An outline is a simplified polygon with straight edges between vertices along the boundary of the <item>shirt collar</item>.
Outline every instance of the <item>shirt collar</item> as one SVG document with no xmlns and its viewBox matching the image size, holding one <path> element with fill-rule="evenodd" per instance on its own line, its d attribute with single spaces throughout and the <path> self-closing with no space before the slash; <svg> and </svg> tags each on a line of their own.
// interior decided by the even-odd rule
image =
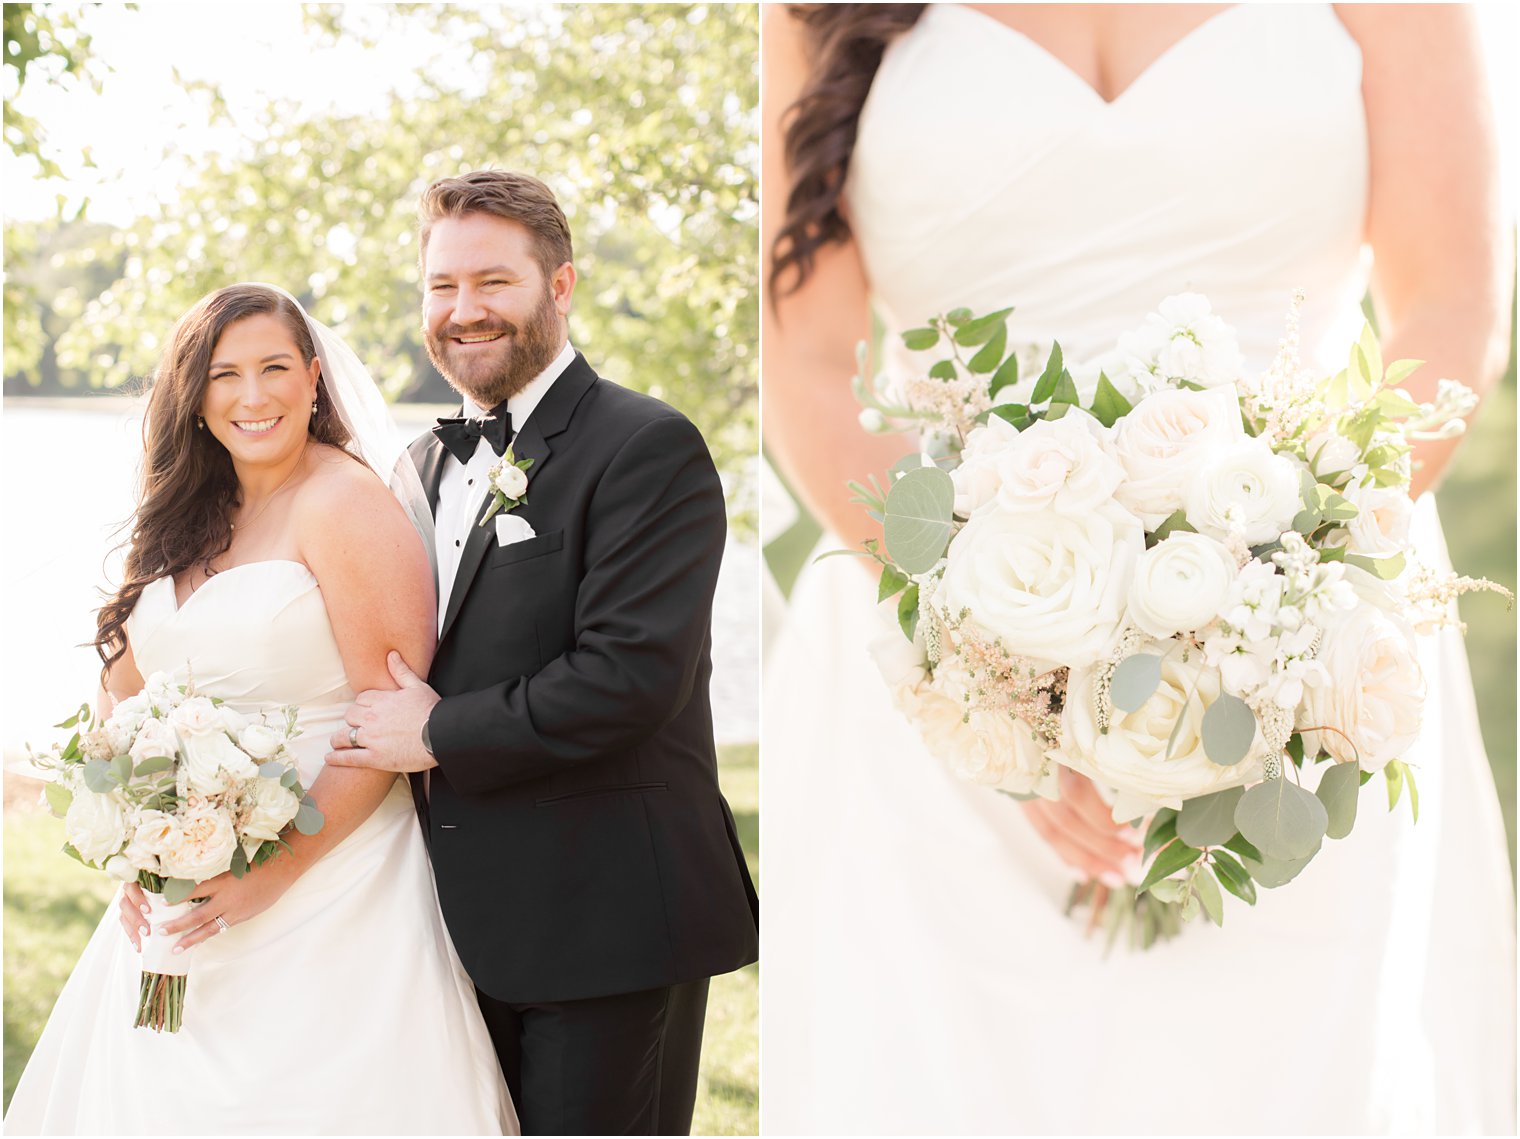
<svg viewBox="0 0 1520 1139">
<path fill-rule="evenodd" d="M 568 339 L 561 351 L 545 370 L 540 373 L 508 400 L 508 411 L 511 417 L 514 434 L 520 432 L 534 410 L 555 381 L 574 361 L 575 351 Z M 463 416 L 467 418 L 477 418 L 488 414 L 489 409 L 480 408 L 474 401 L 467 397 L 463 397 Z"/>
</svg>

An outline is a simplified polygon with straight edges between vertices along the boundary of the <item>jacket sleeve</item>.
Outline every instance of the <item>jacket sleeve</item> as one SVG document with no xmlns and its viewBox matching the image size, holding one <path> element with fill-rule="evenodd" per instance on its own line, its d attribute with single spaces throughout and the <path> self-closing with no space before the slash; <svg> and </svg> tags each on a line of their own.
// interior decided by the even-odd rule
<svg viewBox="0 0 1520 1139">
<path fill-rule="evenodd" d="M 706 641 L 726 532 L 724 498 L 716 470 L 699 431 L 682 416 L 668 416 L 644 424 L 619 449 L 591 494 L 586 524 L 586 564 L 574 611 L 574 647 L 534 674 L 441 700 L 430 716 L 429 727 L 435 758 L 451 786 L 465 794 L 483 794 L 637 746 L 673 719 L 690 699 Z"/>
</svg>

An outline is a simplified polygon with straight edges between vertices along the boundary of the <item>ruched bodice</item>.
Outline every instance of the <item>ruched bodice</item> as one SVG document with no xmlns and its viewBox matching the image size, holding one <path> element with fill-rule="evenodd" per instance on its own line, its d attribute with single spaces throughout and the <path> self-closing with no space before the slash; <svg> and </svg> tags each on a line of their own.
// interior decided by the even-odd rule
<svg viewBox="0 0 1520 1139">
<path fill-rule="evenodd" d="M 1358 328 L 1365 277 L 1360 256 L 1367 191 L 1367 154 L 1360 51 L 1328 5 L 1238 5 L 1209 18 L 1162 55 L 1110 104 L 1036 42 L 985 14 L 956 5 L 930 5 L 916 27 L 889 46 L 864 107 L 846 190 L 849 216 L 876 297 L 890 326 L 903 329 L 961 304 L 982 312 L 1014 304 L 1009 330 L 1014 342 L 1060 340 L 1070 360 L 1083 361 L 1108 348 L 1170 294 L 1201 291 L 1237 330 L 1248 366 L 1265 367 L 1282 335 L 1284 313 L 1294 288 L 1304 288 L 1303 335 L 1306 357 L 1335 366 Z"/>
</svg>

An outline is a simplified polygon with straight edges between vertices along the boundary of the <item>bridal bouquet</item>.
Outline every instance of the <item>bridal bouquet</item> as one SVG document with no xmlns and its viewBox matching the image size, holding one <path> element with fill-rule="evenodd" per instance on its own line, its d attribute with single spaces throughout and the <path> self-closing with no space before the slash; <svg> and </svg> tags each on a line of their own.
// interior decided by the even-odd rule
<svg viewBox="0 0 1520 1139">
<path fill-rule="evenodd" d="M 66 744 L 32 757 L 35 764 L 53 774 L 43 793 L 52 812 L 64 820 L 66 854 L 119 880 L 137 881 L 148 895 L 154 928 L 189 911 L 196 884 L 229 871 L 238 878 L 288 845 L 280 838 L 288 825 L 307 835 L 321 828 L 324 818 L 300 784 L 296 763 L 287 746 L 296 735 L 297 708 L 284 708 L 281 723 L 245 716 L 216 700 L 154 673 L 142 693 L 118 703 L 108 719 L 92 727 L 88 704 L 57 727 L 76 729 Z M 152 936 L 143 948 L 143 970 L 136 1026 L 176 1032 L 182 1024 L 189 953 L 172 957 L 169 937 Z"/>
<path fill-rule="evenodd" d="M 1007 309 L 982 316 L 960 308 L 902 335 L 908 349 L 942 356 L 900 383 L 855 381 L 867 429 L 918 430 L 922 450 L 894 466 L 885 485 L 851 483 L 857 498 L 884 525 L 884 543 L 865 543 L 882 570 L 878 599 L 897 619 L 873 651 L 897 702 L 935 755 L 962 777 L 1019 797 L 1057 797 L 1060 766 L 1091 779 L 1117 821 L 1144 827 L 1142 877 L 1105 915 L 1112 939 L 1129 916 L 1132 940 L 1148 945 L 1200 911 L 1221 924 L 1224 890 L 1254 905 L 1257 889 L 1284 886 L 1331 840 L 1352 831 L 1361 785 L 1381 774 L 1391 810 L 1405 790 L 1417 817 L 1415 774 L 1401 757 L 1419 735 L 1425 691 L 1414 636 L 1452 621 L 1450 600 L 1462 591 L 1498 586 L 1420 568 L 1410 547 L 1410 441 L 1459 434 L 1476 399 L 1466 387 L 1443 379 L 1434 403 L 1418 404 L 1396 386 L 1419 362 L 1384 364 L 1370 327 L 1353 347 L 1347 367 L 1331 377 L 1310 375 L 1297 361 L 1297 298 L 1278 357 L 1263 376 L 1246 377 L 1233 333 L 1199 294 L 1173 296 L 1102 358 L 1073 374 L 1058 343 L 1029 357 L 1007 350 Z M 1074 890 L 1073 903 L 1093 898 L 1093 885 Z"/>
</svg>

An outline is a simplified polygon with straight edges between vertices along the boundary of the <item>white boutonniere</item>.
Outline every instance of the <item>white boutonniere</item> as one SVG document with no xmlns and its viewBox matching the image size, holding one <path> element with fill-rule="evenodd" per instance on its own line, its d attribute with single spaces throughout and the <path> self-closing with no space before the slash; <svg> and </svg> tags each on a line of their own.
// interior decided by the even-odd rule
<svg viewBox="0 0 1520 1139">
<path fill-rule="evenodd" d="M 488 471 L 487 482 L 494 496 L 478 525 L 483 526 L 499 511 L 510 511 L 526 503 L 526 492 L 528 485 L 527 469 L 535 462 L 532 458 L 518 460 L 509 444 L 498 463 Z"/>
</svg>

